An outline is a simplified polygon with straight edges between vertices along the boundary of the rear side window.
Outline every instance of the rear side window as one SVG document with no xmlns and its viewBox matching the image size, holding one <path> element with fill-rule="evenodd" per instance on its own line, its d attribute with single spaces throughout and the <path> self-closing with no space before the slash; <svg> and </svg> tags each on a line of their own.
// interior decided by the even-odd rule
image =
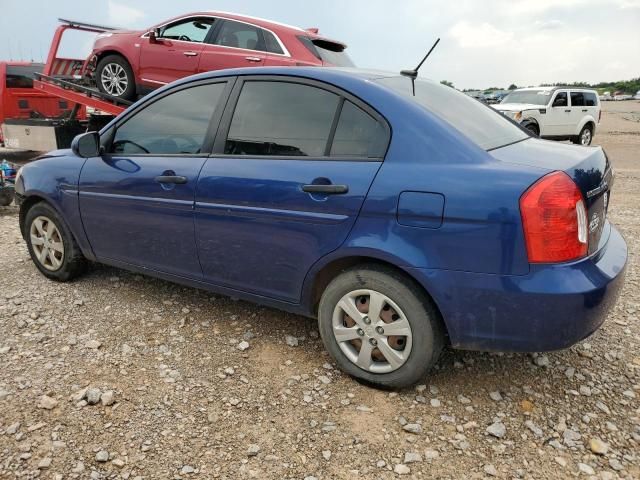
<svg viewBox="0 0 640 480">
<path fill-rule="evenodd" d="M 325 64 L 338 67 L 354 67 L 355 65 L 345 51 L 345 47 L 341 44 L 322 39 L 299 36 L 298 38 L 305 47 L 315 56 Z"/>
<path fill-rule="evenodd" d="M 585 106 L 585 101 L 584 94 L 581 92 L 571 92 L 570 94 L 571 102 L 571 106 Z"/>
<path fill-rule="evenodd" d="M 403 76 L 380 78 L 377 82 L 399 92 L 422 106 L 429 111 L 446 121 L 483 149 L 489 150 L 529 138 L 528 134 L 501 114 L 491 108 L 453 88 L 430 81 L 415 79 L 415 97 L 413 93 L 412 79 Z"/>
<path fill-rule="evenodd" d="M 264 51 L 265 49 L 261 29 L 254 26 L 229 20 L 225 20 L 217 36 L 215 44 L 223 46 L 253 50 Z"/>
<path fill-rule="evenodd" d="M 383 126 L 375 119 L 367 113 L 349 101 L 345 101 L 340 116 L 335 133 L 330 154 L 333 156 L 347 156 L 377 158 L 383 158 L 387 143 L 387 134 Z"/>
<path fill-rule="evenodd" d="M 250 81 L 244 84 L 232 119 L 225 147 L 225 153 L 235 155 L 300 156 L 324 157 L 339 100 L 338 95 L 316 87 L 294 83 L 278 82 Z"/>
<path fill-rule="evenodd" d="M 261 30 L 265 40 L 266 51 L 277 54 L 284 54 L 282 48 L 275 37 L 271 32 L 265 30 Z"/>
<path fill-rule="evenodd" d="M 585 105 L 588 106 L 597 106 L 597 97 L 595 93 L 591 92 L 585 92 L 584 95 Z"/>
<path fill-rule="evenodd" d="M 117 154 L 200 154 L 208 129 L 210 120 L 223 93 L 226 83 L 217 83 L 188 88 L 168 95 L 158 100 L 126 120 L 115 132 L 110 151 Z"/>
</svg>

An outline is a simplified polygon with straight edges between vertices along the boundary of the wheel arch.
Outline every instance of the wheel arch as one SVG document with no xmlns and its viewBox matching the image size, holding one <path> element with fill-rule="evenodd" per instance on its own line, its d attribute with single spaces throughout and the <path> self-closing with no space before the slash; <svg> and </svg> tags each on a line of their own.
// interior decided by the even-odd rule
<svg viewBox="0 0 640 480">
<path fill-rule="evenodd" d="M 311 272 L 306 277 L 303 288 L 303 305 L 308 311 L 311 316 L 316 317 L 321 296 L 331 280 L 344 271 L 359 265 L 377 265 L 393 271 L 412 283 L 423 292 L 438 315 L 438 319 L 448 339 L 448 330 L 446 322 L 443 317 L 438 303 L 425 286 L 421 283 L 408 271 L 400 267 L 389 258 L 384 255 L 378 255 L 372 252 L 337 255 L 327 258 L 315 265 Z"/>
</svg>

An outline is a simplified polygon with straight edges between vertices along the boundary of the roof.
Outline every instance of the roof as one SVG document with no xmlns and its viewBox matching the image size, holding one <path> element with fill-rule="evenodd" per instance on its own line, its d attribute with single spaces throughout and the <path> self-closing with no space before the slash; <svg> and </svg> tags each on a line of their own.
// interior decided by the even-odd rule
<svg viewBox="0 0 640 480">
<path fill-rule="evenodd" d="M 552 92 L 561 89 L 567 89 L 579 91 L 595 91 L 595 89 L 588 87 L 565 86 L 559 85 L 554 86 L 547 86 L 533 87 L 519 88 L 513 91 L 545 91 Z"/>
</svg>

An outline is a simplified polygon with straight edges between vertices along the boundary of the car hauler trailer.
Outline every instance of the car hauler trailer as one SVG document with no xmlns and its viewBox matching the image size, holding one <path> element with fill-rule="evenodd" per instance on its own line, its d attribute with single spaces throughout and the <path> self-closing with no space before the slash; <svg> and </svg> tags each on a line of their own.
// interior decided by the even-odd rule
<svg viewBox="0 0 640 480">
<path fill-rule="evenodd" d="M 66 31 L 75 30 L 93 33 L 105 33 L 115 28 L 62 19 L 54 35 L 45 64 L 32 69 L 27 81 L 30 92 L 33 97 L 52 99 L 57 102 L 60 109 L 65 108 L 59 115 L 43 114 L 13 115 L 3 100 L 0 110 L 6 111 L 4 116 L 0 111 L 0 125 L 4 138 L 5 147 L 37 151 L 46 151 L 61 148 L 68 148 L 74 136 L 85 131 L 98 129 L 129 106 L 130 102 L 102 93 L 85 85 L 80 75 L 85 59 L 66 58 L 59 56 L 60 44 Z"/>
</svg>

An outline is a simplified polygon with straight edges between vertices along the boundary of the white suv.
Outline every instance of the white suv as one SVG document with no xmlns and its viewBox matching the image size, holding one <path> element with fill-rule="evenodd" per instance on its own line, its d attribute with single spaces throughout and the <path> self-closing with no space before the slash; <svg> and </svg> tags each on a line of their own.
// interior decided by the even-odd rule
<svg viewBox="0 0 640 480">
<path fill-rule="evenodd" d="M 596 91 L 587 89 L 564 87 L 539 87 L 535 88 L 525 88 L 514 90 L 505 97 L 500 104 L 491 106 L 529 130 L 535 135 L 543 138 L 557 140 L 570 140 L 575 143 L 586 145 L 590 145 L 601 115 L 600 101 Z"/>
</svg>

